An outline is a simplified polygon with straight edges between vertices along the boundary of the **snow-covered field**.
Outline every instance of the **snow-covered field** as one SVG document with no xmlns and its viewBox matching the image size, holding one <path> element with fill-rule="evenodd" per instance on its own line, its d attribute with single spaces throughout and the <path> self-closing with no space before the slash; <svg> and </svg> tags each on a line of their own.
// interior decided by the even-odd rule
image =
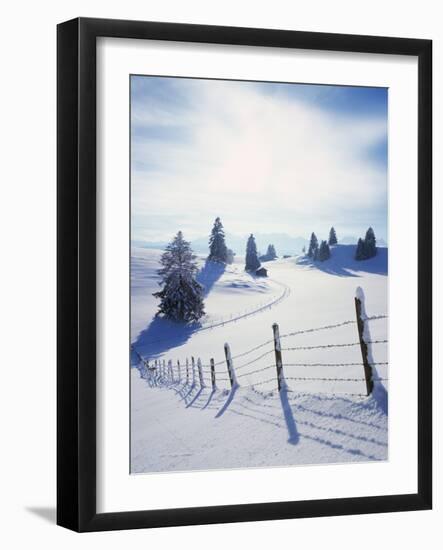
<svg viewBox="0 0 443 550">
<path fill-rule="evenodd" d="M 376 460 L 387 460 L 387 318 L 374 319 L 367 322 L 365 336 L 370 342 L 369 356 L 374 365 L 376 392 L 367 399 L 356 323 L 354 299 L 357 287 L 363 288 L 367 317 L 387 315 L 387 249 L 380 248 L 375 258 L 361 262 L 353 261 L 354 245 L 340 245 L 333 248 L 331 259 L 313 266 L 301 256 L 266 262 L 269 278 L 255 278 L 243 271 L 244 259 L 240 257 L 224 270 L 201 260 L 200 282 L 206 287 L 205 315 L 200 324 L 187 327 L 155 317 L 157 302 L 152 293 L 158 290 L 156 271 L 161 251 L 133 247 L 131 273 L 132 295 L 131 303 L 132 341 L 135 351 L 151 362 L 172 360 L 174 368 L 174 380 L 149 382 L 138 368 L 133 368 L 131 374 L 131 472 L 174 471 Z M 278 393 L 272 331 L 272 323 L 278 323 L 281 339 L 284 374 L 290 391 Z M 192 386 L 193 374 L 190 366 L 187 385 L 184 364 L 192 358 L 201 359 L 206 387 L 201 389 L 196 371 L 196 385 Z M 231 391 L 225 361 L 224 342 L 230 346 L 239 387 Z M 211 357 L 216 363 L 217 390 L 212 392 L 209 366 Z M 133 367 L 140 367 L 140 362 L 133 353 Z M 177 362 L 181 365 L 179 381 Z"/>
</svg>

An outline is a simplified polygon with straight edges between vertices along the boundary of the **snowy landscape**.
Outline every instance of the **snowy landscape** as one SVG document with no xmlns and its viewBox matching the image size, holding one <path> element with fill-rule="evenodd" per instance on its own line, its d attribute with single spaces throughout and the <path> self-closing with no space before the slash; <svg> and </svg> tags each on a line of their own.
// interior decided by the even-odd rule
<svg viewBox="0 0 443 550">
<path fill-rule="evenodd" d="M 131 395 L 130 470 L 132 474 L 375 461 L 388 461 L 388 410 L 389 356 L 386 121 L 387 97 L 385 89 L 228 82 L 133 76 L 131 132 Z"/>
<path fill-rule="evenodd" d="M 224 269 L 215 263 L 208 266 L 203 257 L 199 259 L 205 292 L 205 314 L 200 323 L 186 325 L 155 317 L 157 302 L 152 295 L 158 288 L 159 251 L 137 248 L 132 251 L 132 330 L 133 354 L 131 416 L 132 421 L 131 454 L 132 472 L 173 471 L 377 460 L 387 460 L 387 380 L 387 317 L 387 248 L 379 248 L 375 258 L 361 262 L 354 260 L 356 245 L 336 245 L 331 258 L 320 265 L 300 256 L 266 262 L 270 277 L 260 279 L 244 271 L 244 258 L 239 257 Z M 384 317 L 367 322 L 368 341 L 381 342 L 370 346 L 376 388 L 371 396 L 367 397 L 356 322 L 354 299 L 357 287 L 364 289 L 367 317 Z M 278 392 L 272 324 L 279 324 L 280 334 L 296 333 L 292 336 L 281 337 L 284 374 L 289 391 Z M 224 350 L 225 342 L 229 343 L 238 384 L 231 388 Z M 156 375 L 147 372 L 138 356 L 149 359 L 150 366 L 166 364 L 165 373 Z M 216 390 L 212 388 L 210 358 L 215 362 Z M 201 359 L 204 387 L 200 383 L 197 362 Z M 170 360 L 173 373 L 167 373 Z M 189 373 L 186 382 L 186 359 Z"/>
</svg>

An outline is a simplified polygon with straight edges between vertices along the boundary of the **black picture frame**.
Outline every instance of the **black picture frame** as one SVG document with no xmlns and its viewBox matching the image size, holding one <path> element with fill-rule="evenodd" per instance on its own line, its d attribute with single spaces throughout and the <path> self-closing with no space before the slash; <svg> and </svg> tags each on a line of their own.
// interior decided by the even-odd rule
<svg viewBox="0 0 443 550">
<path fill-rule="evenodd" d="M 57 179 L 58 183 L 57 220 L 58 289 L 57 358 L 57 524 L 79 532 L 312 517 L 431 509 L 432 503 L 432 208 L 432 44 L 431 40 L 350 35 L 152 22 L 78 18 L 58 25 L 57 96 Z M 418 57 L 418 337 L 418 490 L 416 494 L 234 505 L 112 513 L 96 513 L 96 506 L 96 252 L 96 41 L 97 37 L 107 37 L 273 47 L 332 51 L 406 55 Z"/>
</svg>

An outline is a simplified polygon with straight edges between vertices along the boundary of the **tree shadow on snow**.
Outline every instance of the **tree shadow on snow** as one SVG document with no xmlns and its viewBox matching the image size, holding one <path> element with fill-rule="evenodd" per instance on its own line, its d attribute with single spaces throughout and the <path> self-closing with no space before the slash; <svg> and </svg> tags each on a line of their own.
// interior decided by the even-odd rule
<svg viewBox="0 0 443 550">
<path fill-rule="evenodd" d="M 354 259 L 356 246 L 354 245 L 338 245 L 331 248 L 331 257 L 323 262 L 319 261 L 314 261 L 310 258 L 306 257 L 302 257 L 297 260 L 297 264 L 313 268 L 335 276 L 346 277 L 360 277 L 359 272 L 386 275 L 388 274 L 388 249 L 383 247 L 377 248 L 377 255 L 372 259 L 358 261 Z"/>
<path fill-rule="evenodd" d="M 226 264 L 206 260 L 204 266 L 198 273 L 196 278 L 199 283 L 204 287 L 205 291 L 205 296 L 207 296 L 214 285 L 224 272 L 226 268 Z"/>
<path fill-rule="evenodd" d="M 177 322 L 161 317 L 155 317 L 147 327 L 142 331 L 133 345 L 135 349 L 142 356 L 150 360 L 155 359 L 171 349 L 181 346 L 187 342 L 194 332 L 198 331 L 201 327 L 200 322 L 190 323 Z M 210 290 L 225 271 L 226 266 L 223 264 L 206 260 L 202 269 L 198 272 L 197 277 L 198 282 L 204 287 L 205 297 L 209 294 Z M 137 356 L 131 355 L 131 364 L 135 366 L 138 362 Z"/>
<path fill-rule="evenodd" d="M 195 323 L 189 324 L 177 322 L 160 317 L 155 317 L 146 329 L 142 331 L 133 345 L 139 354 L 150 360 L 155 359 L 173 348 L 178 347 L 186 343 L 192 335 L 195 332 L 201 328 L 200 323 Z M 132 364 L 134 364 L 135 357 Z"/>
</svg>

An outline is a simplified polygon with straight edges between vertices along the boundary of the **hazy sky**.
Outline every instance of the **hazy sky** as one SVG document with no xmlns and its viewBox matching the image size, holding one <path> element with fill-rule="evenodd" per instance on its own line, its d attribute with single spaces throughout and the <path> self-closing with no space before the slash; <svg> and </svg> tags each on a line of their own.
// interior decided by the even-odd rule
<svg viewBox="0 0 443 550">
<path fill-rule="evenodd" d="M 208 235 L 215 217 L 220 216 L 227 232 L 242 235 L 253 233 L 286 233 L 292 236 L 308 236 L 313 230 L 324 239 L 330 226 L 334 225 L 340 235 L 363 235 L 369 224 L 374 227 L 377 237 L 386 239 L 387 213 L 387 89 L 294 84 L 260 83 L 137 76 L 131 77 L 131 134 L 132 240 L 167 241 L 180 229 L 190 239 Z"/>
</svg>

